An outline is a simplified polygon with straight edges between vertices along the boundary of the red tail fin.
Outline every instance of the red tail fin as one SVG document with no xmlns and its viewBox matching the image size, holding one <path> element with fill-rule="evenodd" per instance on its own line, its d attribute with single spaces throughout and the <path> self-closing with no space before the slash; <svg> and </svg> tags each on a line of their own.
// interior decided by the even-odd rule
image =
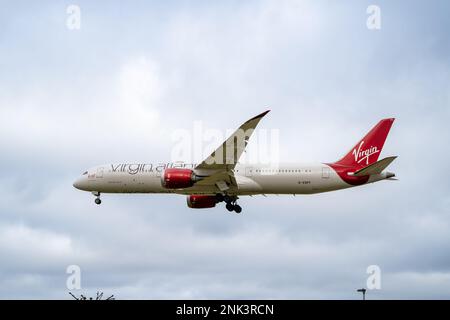
<svg viewBox="0 0 450 320">
<path fill-rule="evenodd" d="M 392 118 L 382 120 L 366 134 L 366 136 L 359 141 L 344 157 L 335 163 L 339 165 L 348 166 L 355 168 L 362 168 L 377 161 L 391 127 L 395 119 Z"/>
</svg>

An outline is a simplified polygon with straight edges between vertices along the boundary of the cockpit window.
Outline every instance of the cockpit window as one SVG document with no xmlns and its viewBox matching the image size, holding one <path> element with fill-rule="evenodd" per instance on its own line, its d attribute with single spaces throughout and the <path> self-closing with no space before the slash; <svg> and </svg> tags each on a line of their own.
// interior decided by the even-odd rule
<svg viewBox="0 0 450 320">
<path fill-rule="evenodd" d="M 84 175 L 88 174 L 88 171 L 87 171 L 82 174 L 83 175 Z"/>
</svg>

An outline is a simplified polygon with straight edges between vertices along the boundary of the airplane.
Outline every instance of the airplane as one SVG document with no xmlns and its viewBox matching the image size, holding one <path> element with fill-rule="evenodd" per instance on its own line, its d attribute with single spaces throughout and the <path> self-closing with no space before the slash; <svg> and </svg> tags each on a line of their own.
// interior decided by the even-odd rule
<svg viewBox="0 0 450 320">
<path fill-rule="evenodd" d="M 245 122 L 205 160 L 198 164 L 180 162 L 158 163 L 121 163 L 100 165 L 87 170 L 72 184 L 75 188 L 93 193 L 96 204 L 101 204 L 100 194 L 105 193 L 173 193 L 187 196 L 187 205 L 191 208 L 212 208 L 222 201 L 229 212 L 241 213 L 242 207 L 236 203 L 240 196 L 279 194 L 314 194 L 359 186 L 383 180 L 395 180 L 395 173 L 384 171 L 397 156 L 390 156 L 377 161 L 395 118 L 382 119 L 346 154 L 338 161 L 331 163 L 317 163 L 305 164 L 297 163 L 272 165 L 254 164 L 239 164 L 239 160 L 253 132 L 260 121 L 270 110 L 268 110 Z"/>
</svg>

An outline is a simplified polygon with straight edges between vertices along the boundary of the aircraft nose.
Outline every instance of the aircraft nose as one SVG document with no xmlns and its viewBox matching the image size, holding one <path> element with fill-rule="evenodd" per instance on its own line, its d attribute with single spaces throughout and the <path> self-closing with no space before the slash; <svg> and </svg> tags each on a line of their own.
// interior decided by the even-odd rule
<svg viewBox="0 0 450 320">
<path fill-rule="evenodd" d="M 85 179 L 82 177 L 78 178 L 73 184 L 73 187 L 78 188 L 76 189 L 83 190 L 85 187 Z"/>
<path fill-rule="evenodd" d="M 80 180 L 78 177 L 78 179 L 74 181 L 73 186 L 74 187 L 78 189 L 80 189 Z"/>
</svg>

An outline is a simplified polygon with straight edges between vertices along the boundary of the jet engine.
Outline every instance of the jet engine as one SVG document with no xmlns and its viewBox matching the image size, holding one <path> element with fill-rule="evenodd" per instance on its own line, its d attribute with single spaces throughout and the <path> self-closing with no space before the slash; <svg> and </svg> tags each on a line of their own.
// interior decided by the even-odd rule
<svg viewBox="0 0 450 320">
<path fill-rule="evenodd" d="M 217 197 L 216 196 L 208 195 L 188 195 L 187 198 L 187 204 L 189 208 L 210 208 L 215 207 L 215 206 L 218 201 Z"/>
<path fill-rule="evenodd" d="M 187 188 L 193 186 L 194 182 L 196 181 L 196 177 L 194 171 L 189 169 L 171 168 L 164 170 L 163 174 L 161 177 L 161 183 L 164 188 L 170 189 L 174 189 Z"/>
</svg>

